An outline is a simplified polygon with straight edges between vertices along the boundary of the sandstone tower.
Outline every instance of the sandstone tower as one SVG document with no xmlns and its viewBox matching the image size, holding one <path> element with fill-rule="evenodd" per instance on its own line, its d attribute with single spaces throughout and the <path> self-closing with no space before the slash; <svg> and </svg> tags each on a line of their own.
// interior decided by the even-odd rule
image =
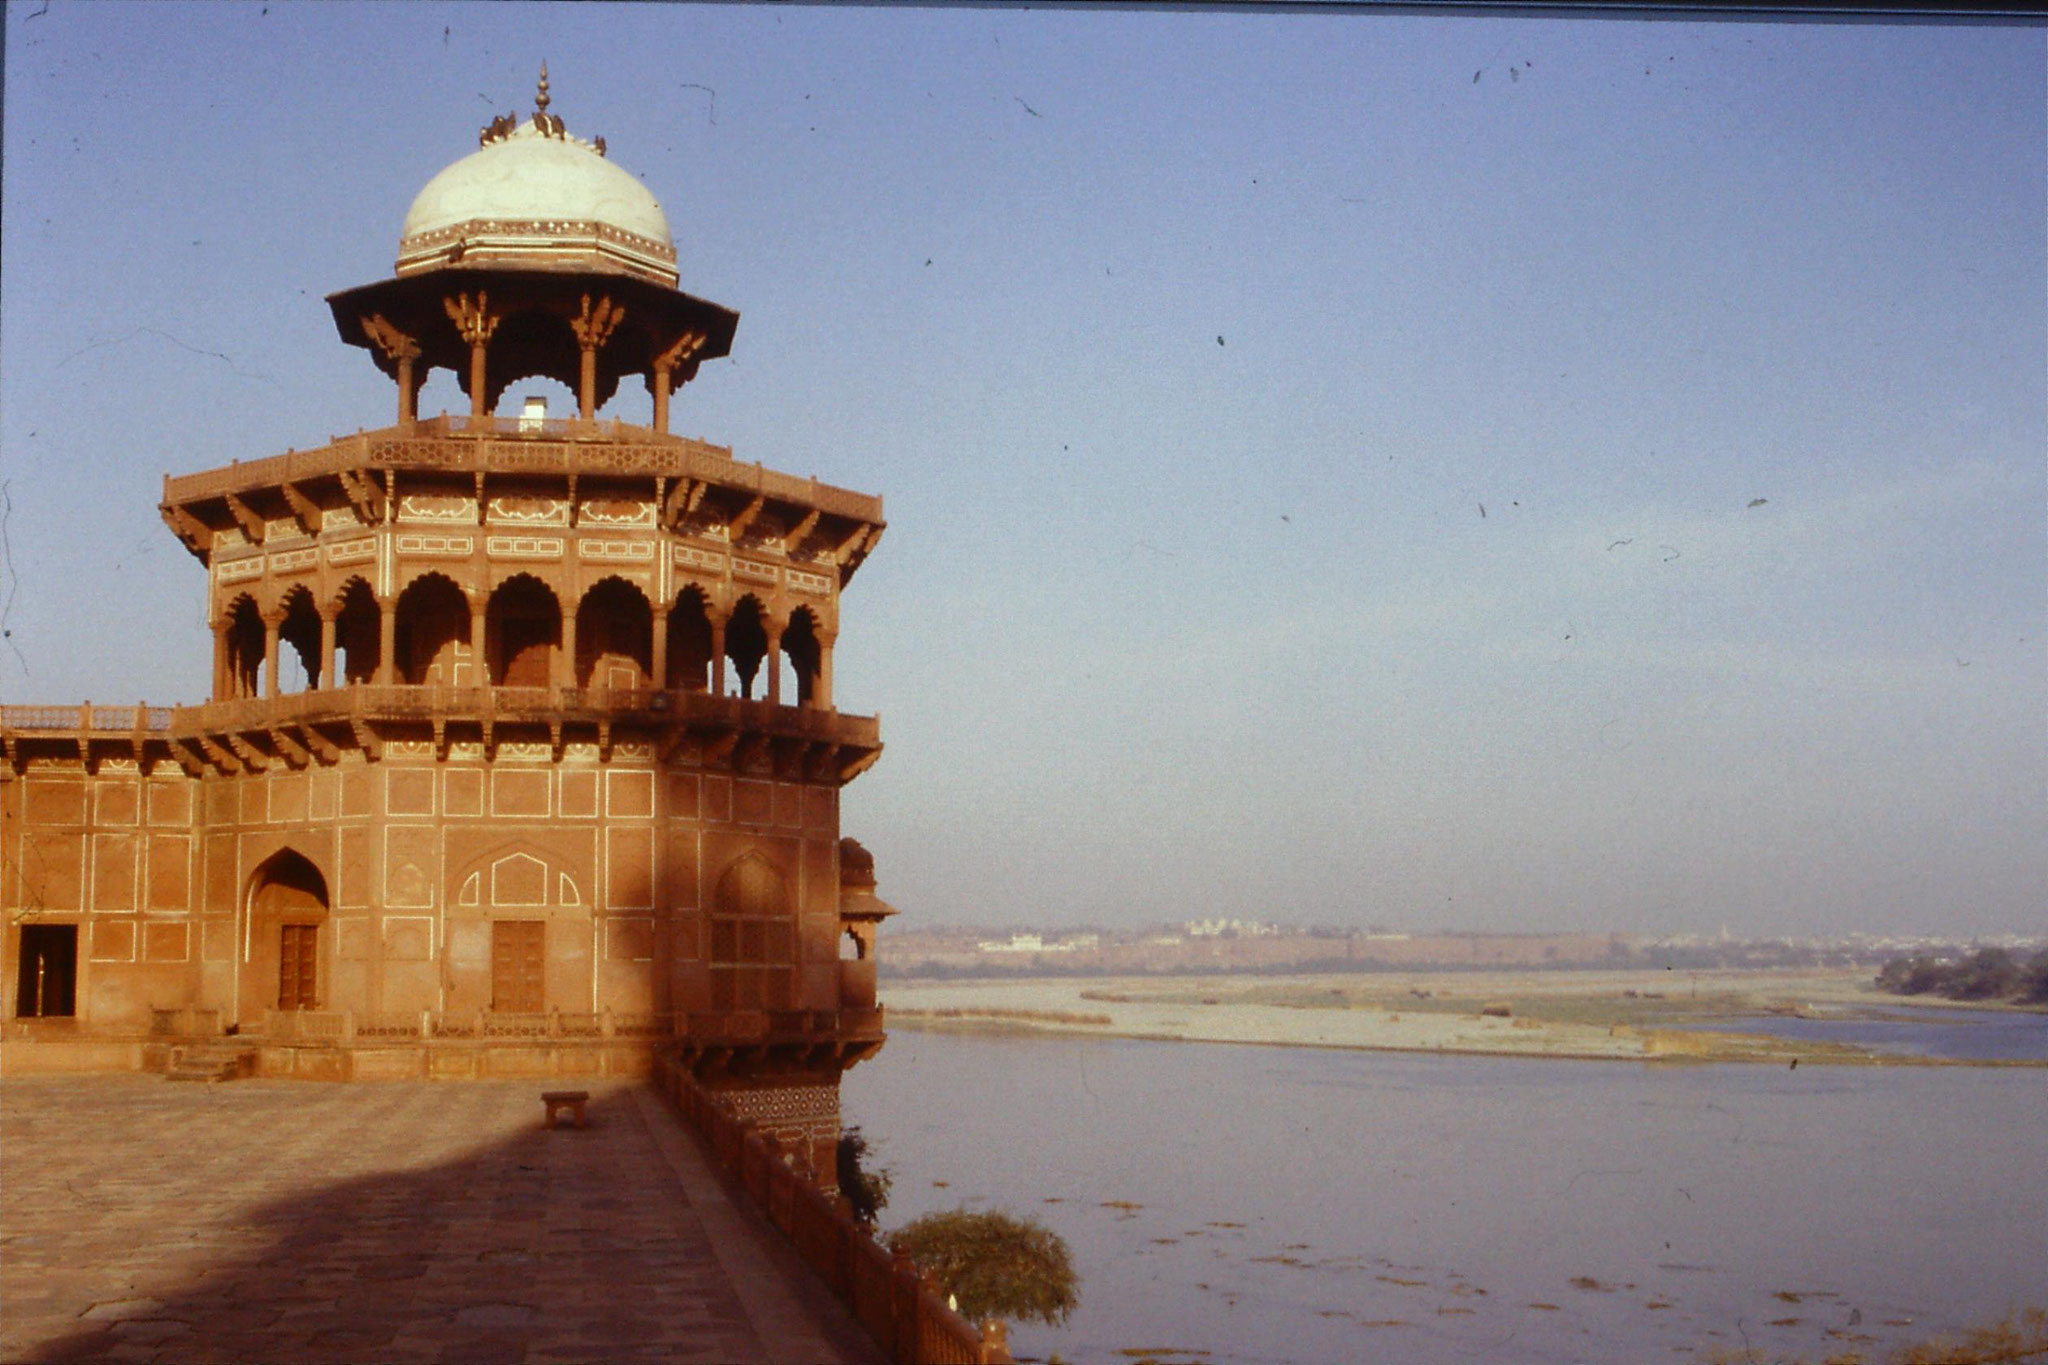
<svg viewBox="0 0 2048 1365">
<path fill-rule="evenodd" d="M 729 450 L 668 434 L 671 393 L 730 349 L 738 315 L 681 291 L 668 221 L 650 192 L 551 112 L 545 70 L 532 114 L 485 127 L 478 148 L 430 179 L 405 217 L 393 277 L 329 297 L 338 331 L 396 382 L 396 424 L 320 446 L 164 480 L 162 518 L 206 569 L 213 652 L 211 701 L 191 707 L 8 706 L 0 716 L 0 893 L 6 913 L 4 1003 L 11 1061 L 54 1054 L 112 1066 L 227 1037 L 267 1073 L 332 1077 L 521 1074 L 642 1068 L 655 1048 L 676 1048 L 749 1116 L 809 1143 L 828 1180 L 840 1072 L 882 1045 L 873 956 L 880 903 L 866 852 L 840 840 L 838 791 L 880 754 L 877 720 L 835 710 L 832 683 L 841 594 L 884 530 L 881 499 L 734 461 Z M 492 415 L 532 375 L 556 379 L 577 393 L 577 415 Z M 416 396 L 433 368 L 451 369 L 470 399 L 468 413 L 419 419 Z M 646 426 L 594 415 L 632 377 L 649 390 Z"/>
</svg>

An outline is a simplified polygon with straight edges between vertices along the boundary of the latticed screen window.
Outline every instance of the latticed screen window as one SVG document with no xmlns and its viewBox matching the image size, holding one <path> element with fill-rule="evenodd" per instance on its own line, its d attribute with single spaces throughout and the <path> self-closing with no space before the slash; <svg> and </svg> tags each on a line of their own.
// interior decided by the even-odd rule
<svg viewBox="0 0 2048 1365">
<path fill-rule="evenodd" d="M 713 1010 L 780 1010 L 790 1008 L 794 952 L 794 930 L 788 893 L 780 875 L 763 857 L 750 853 L 731 865 L 718 884 L 711 916 L 711 989 Z"/>
</svg>

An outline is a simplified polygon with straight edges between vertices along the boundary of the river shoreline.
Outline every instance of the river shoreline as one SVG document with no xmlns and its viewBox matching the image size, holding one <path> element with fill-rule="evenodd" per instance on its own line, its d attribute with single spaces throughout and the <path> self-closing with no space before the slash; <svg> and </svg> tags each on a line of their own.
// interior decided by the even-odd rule
<svg viewBox="0 0 2048 1365">
<path fill-rule="evenodd" d="M 1779 1037 L 1755 1029 L 1759 1016 L 1852 1020 L 1957 1008 L 1955 1002 L 1882 994 L 1861 971 L 1657 973 L 1557 970 L 1506 972 L 1401 972 L 1362 978 L 1356 975 L 1046 978 L 884 983 L 891 1028 L 942 1032 L 1029 1034 L 1556 1060 L 1864 1066 L 2048 1066 L 2048 1058 L 1980 1059 L 1917 1055 L 1846 1043 Z"/>
</svg>

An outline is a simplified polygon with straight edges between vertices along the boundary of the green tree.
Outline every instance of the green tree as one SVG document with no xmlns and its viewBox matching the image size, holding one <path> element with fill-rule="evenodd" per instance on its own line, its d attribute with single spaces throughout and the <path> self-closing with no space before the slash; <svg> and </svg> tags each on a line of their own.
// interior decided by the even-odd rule
<svg viewBox="0 0 2048 1365">
<path fill-rule="evenodd" d="M 841 1194 L 849 1201 L 854 1218 L 865 1226 L 872 1228 L 881 1209 L 887 1205 L 893 1182 L 892 1172 L 879 1166 L 871 1168 L 866 1164 L 870 1153 L 870 1145 L 857 1125 L 843 1129 L 836 1146 L 836 1177 Z"/>
<path fill-rule="evenodd" d="M 1973 1000 L 1999 999 L 2012 994 L 2019 988 L 2021 968 L 2008 951 L 2002 948 L 1986 948 L 1970 956 L 1954 969 L 1945 995 L 1952 999 Z"/>
<path fill-rule="evenodd" d="M 2035 952 L 2022 969 L 2019 987 L 2019 1002 L 2027 1004 L 2048 1004 L 2048 948 Z"/>
<path fill-rule="evenodd" d="M 888 1239 L 892 1247 L 905 1251 L 921 1269 L 933 1272 L 943 1290 L 956 1298 L 958 1310 L 971 1321 L 1027 1319 L 1053 1324 L 1063 1323 L 1079 1302 L 1079 1280 L 1064 1240 L 1041 1224 L 997 1210 L 977 1211 L 964 1208 L 926 1215 L 902 1227 Z"/>
</svg>

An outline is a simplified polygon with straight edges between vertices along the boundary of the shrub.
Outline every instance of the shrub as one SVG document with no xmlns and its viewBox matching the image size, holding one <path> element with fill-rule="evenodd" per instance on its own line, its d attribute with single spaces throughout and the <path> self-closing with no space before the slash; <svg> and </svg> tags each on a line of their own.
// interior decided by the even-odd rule
<svg viewBox="0 0 2048 1365">
<path fill-rule="evenodd" d="M 887 1205 L 894 1178 L 885 1167 L 868 1168 L 869 1144 L 857 1125 L 845 1129 L 839 1137 L 836 1150 L 836 1178 L 841 1193 L 849 1202 L 854 1218 L 865 1226 L 872 1227 L 881 1209 Z"/>
<path fill-rule="evenodd" d="M 1064 1322 L 1078 1303 L 1078 1279 L 1065 1241 L 1041 1224 L 997 1210 L 977 1211 L 964 1208 L 923 1216 L 889 1237 L 891 1247 L 905 1251 L 920 1268 L 934 1273 L 943 1291 L 956 1298 L 958 1311 L 975 1323 L 994 1318 L 1035 1320 L 1054 1325 Z"/>
</svg>

